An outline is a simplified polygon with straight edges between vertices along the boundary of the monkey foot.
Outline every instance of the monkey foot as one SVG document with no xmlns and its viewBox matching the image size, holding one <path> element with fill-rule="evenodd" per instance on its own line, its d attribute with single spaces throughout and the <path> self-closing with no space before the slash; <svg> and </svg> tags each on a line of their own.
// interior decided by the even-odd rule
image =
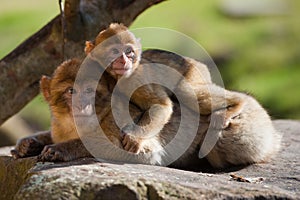
<svg viewBox="0 0 300 200">
<path fill-rule="evenodd" d="M 35 156 L 39 154 L 42 150 L 44 146 L 44 145 L 39 142 L 36 138 L 32 137 L 26 137 L 28 138 L 24 138 L 17 142 L 15 149 L 11 150 L 11 153 L 14 159 L 26 157 Z"/>
</svg>

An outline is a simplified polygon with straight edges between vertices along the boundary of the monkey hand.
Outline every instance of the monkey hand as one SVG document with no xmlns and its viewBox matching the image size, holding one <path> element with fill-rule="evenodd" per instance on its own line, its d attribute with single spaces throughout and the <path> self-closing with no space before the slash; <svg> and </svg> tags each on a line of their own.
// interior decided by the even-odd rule
<svg viewBox="0 0 300 200">
<path fill-rule="evenodd" d="M 33 156 L 39 155 L 42 150 L 44 146 L 42 143 L 37 140 L 34 136 L 30 136 L 19 140 L 16 145 L 15 149 L 11 150 L 11 153 L 14 159 Z"/>
<path fill-rule="evenodd" d="M 142 147 L 142 137 L 138 137 L 142 135 L 142 132 L 140 127 L 134 124 L 129 124 L 122 128 L 121 133 L 122 143 L 124 150 L 137 154 L 141 152 L 143 148 Z"/>
<path fill-rule="evenodd" d="M 63 162 L 74 160 L 79 158 L 88 157 L 92 157 L 92 156 L 84 146 L 80 139 L 74 139 L 64 142 L 50 145 L 46 145 L 41 153 L 37 158 L 41 161 L 65 161 Z"/>
<path fill-rule="evenodd" d="M 143 152 L 142 142 L 143 140 L 130 134 L 125 134 L 125 135 L 122 140 L 122 143 L 124 150 L 137 154 L 141 152 Z"/>
<path fill-rule="evenodd" d="M 66 148 L 63 144 L 65 143 L 57 143 L 59 144 L 46 145 L 39 156 L 38 155 L 38 160 L 45 162 L 46 161 L 52 161 L 50 162 L 59 161 L 69 161 L 74 159 L 72 155 L 72 153 L 68 152 L 68 148 Z"/>
</svg>

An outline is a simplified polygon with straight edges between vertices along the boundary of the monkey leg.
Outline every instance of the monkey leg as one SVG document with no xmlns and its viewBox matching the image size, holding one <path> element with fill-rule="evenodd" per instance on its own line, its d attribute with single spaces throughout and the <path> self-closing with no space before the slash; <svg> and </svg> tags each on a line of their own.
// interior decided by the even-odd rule
<svg viewBox="0 0 300 200">
<path fill-rule="evenodd" d="M 16 147 L 12 150 L 11 151 L 12 156 L 16 159 L 19 158 L 34 156 L 39 155 L 43 149 L 45 145 L 50 144 L 52 143 L 51 134 L 51 132 L 50 131 L 46 131 L 44 132 L 40 132 L 35 134 L 35 135 L 23 138 L 17 141 Z"/>
<path fill-rule="evenodd" d="M 41 153 L 38 157 L 39 160 L 44 161 L 69 161 L 84 157 L 92 157 L 90 153 L 87 151 L 82 142 L 80 139 L 74 139 L 66 142 L 59 143 L 50 145 L 46 145 Z"/>
</svg>

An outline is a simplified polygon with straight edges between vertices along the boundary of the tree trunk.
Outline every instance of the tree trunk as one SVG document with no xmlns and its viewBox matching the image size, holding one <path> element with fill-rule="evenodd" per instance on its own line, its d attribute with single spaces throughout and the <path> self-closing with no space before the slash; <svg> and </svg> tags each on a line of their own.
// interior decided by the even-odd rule
<svg viewBox="0 0 300 200">
<path fill-rule="evenodd" d="M 74 57 L 84 57 L 84 47 L 85 41 L 95 38 L 99 31 L 105 28 L 112 22 L 120 22 L 127 26 L 131 24 L 135 18 L 147 8 L 165 0 L 65 0 L 65 8 L 64 12 L 65 24 L 64 31 L 62 31 L 61 16 L 56 17 L 39 31 L 25 41 L 0 61 L 0 103 L 1 107 L 0 112 L 0 125 L 7 119 L 19 111 L 34 97 L 39 93 L 39 80 L 43 74 L 48 75 L 52 74 L 55 69 L 63 60 Z M 62 46 L 63 42 L 63 34 L 65 43 L 63 51 Z"/>
</svg>

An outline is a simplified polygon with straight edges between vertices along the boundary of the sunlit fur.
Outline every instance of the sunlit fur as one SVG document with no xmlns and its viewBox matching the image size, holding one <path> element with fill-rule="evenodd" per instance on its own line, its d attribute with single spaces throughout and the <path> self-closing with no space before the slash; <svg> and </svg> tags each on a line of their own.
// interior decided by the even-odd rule
<svg viewBox="0 0 300 200">
<path fill-rule="evenodd" d="M 211 115 L 212 121 L 215 118 L 221 119 L 213 122 L 211 128 L 216 130 L 212 132 L 219 132 L 219 138 L 216 145 L 207 157 L 211 164 L 216 167 L 224 167 L 230 165 L 248 164 L 265 160 L 278 151 L 280 144 L 280 137 L 278 132 L 274 129 L 270 118 L 266 112 L 255 99 L 247 95 L 240 93 L 226 90 L 212 83 L 209 72 L 206 66 L 190 58 L 183 58 L 184 64 L 171 62 L 173 59 L 178 60 L 177 55 L 163 51 L 150 51 L 144 53 L 142 57 L 152 63 L 158 63 L 170 66 L 180 72 L 186 81 L 192 86 L 193 90 L 189 89 L 179 79 L 177 82 L 177 87 L 174 91 L 182 94 L 186 97 L 181 103 L 188 107 L 191 105 L 192 93 L 196 93 L 200 111 L 192 107 L 191 109 L 203 115 Z M 130 124 L 123 128 L 128 137 L 123 140 L 123 144 L 126 150 L 137 153 L 140 152 L 141 144 L 145 143 L 143 138 L 159 134 L 163 127 L 168 123 L 173 112 L 173 103 L 171 99 L 173 93 L 171 93 L 163 87 L 151 84 L 146 86 L 138 88 L 129 99 L 147 113 L 151 109 L 151 119 L 148 114 L 143 116 L 137 123 L 140 127 L 132 129 Z M 125 27 L 119 24 L 111 24 L 109 28 L 99 33 L 95 40 L 94 46 L 87 51 L 87 54 L 107 39 L 120 33 L 127 33 L 125 34 L 120 34 L 120 42 L 124 37 L 124 46 L 130 39 L 134 45 L 137 40 L 131 32 Z M 135 69 L 130 77 L 125 79 L 120 79 L 121 82 L 120 87 L 126 92 L 126 87 L 139 80 L 145 72 L 143 68 L 145 62 L 142 61 Z M 154 66 L 153 68 L 147 71 L 149 77 L 157 76 L 157 72 Z M 266 128 L 255 128 L 260 122 L 264 122 Z M 105 47 L 102 54 L 105 54 Z M 256 117 L 253 118 L 254 112 Z"/>
<path fill-rule="evenodd" d="M 216 144 L 212 150 L 206 157 L 213 167 L 221 168 L 238 165 L 242 165 L 266 161 L 274 156 L 280 145 L 280 136 L 274 129 L 271 121 L 268 115 L 254 98 L 244 94 L 233 92 L 232 93 L 246 100 L 246 102 L 238 115 L 230 120 L 230 122 L 226 128 L 220 131 L 219 138 Z M 67 61 L 60 65 L 54 74 L 51 78 L 44 76 L 41 80 L 41 90 L 46 100 L 49 104 L 52 115 L 51 126 L 51 134 L 56 144 L 51 146 L 53 152 L 58 152 L 45 156 L 43 156 L 47 151 L 42 152 L 42 157 L 46 160 L 53 161 L 67 161 L 82 157 L 91 156 L 85 149 L 78 136 L 75 128 L 73 116 L 70 112 L 69 102 L 70 98 L 65 99 L 64 95 L 67 88 L 73 85 L 77 71 L 81 63 L 79 60 L 74 59 Z M 109 160 L 157 165 L 165 164 L 165 160 L 170 159 L 167 151 L 163 150 L 168 143 L 174 138 L 181 120 L 181 115 L 180 108 L 177 102 L 175 101 L 172 115 L 169 121 L 162 129 L 159 134 L 146 140 L 141 141 L 140 145 L 141 149 L 140 153 L 130 157 L 123 151 L 110 151 L 105 153 L 105 159 Z M 108 74 L 104 74 L 97 87 L 97 96 L 95 104 L 96 112 L 103 130 L 107 137 L 116 148 L 122 148 L 120 133 L 120 129 L 116 126 L 111 110 L 110 100 L 111 94 L 115 81 Z M 177 167 L 191 167 L 192 163 L 197 163 L 197 157 L 199 149 L 199 145 L 206 133 L 209 125 L 208 116 L 202 116 L 197 134 L 192 143 L 181 157 L 175 159 L 173 165 Z M 168 62 L 171 57 L 175 60 L 184 65 L 188 65 L 189 59 L 182 59 L 174 54 L 166 53 L 159 51 L 152 50 L 145 53 L 145 60 L 161 60 L 161 62 Z M 130 103 L 130 112 L 133 119 L 139 118 L 144 112 L 134 104 Z M 44 133 L 31 136 L 36 141 L 42 141 L 49 135 Z M 30 155 L 30 149 L 26 149 L 14 156 L 19 157 L 25 157 Z M 27 141 L 25 137 L 17 145 L 16 149 L 22 149 L 23 143 Z M 190 126 L 185 127 L 186 137 L 190 137 Z M 176 149 L 185 148 L 180 140 Z M 219 112 L 215 112 L 214 115 L 223 115 L 222 110 Z M 105 151 L 108 148 L 99 146 Z"/>
</svg>

